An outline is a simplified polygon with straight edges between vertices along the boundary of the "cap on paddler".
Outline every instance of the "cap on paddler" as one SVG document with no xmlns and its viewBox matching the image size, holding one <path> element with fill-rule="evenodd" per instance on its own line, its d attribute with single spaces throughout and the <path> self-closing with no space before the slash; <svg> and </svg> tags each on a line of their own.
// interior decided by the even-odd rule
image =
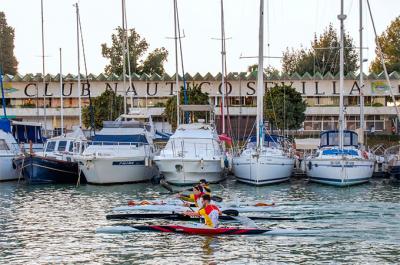
<svg viewBox="0 0 400 265">
<path fill-rule="evenodd" d="M 205 179 L 200 179 L 199 183 L 202 184 L 208 184 L 207 180 Z"/>
</svg>

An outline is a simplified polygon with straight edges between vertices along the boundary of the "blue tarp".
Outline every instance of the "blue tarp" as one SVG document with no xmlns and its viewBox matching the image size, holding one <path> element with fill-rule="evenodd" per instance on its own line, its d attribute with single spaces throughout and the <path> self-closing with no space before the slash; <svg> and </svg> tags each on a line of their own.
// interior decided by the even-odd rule
<svg viewBox="0 0 400 265">
<path fill-rule="evenodd" d="M 359 153 L 355 150 L 351 150 L 345 149 L 341 150 L 337 149 L 330 149 L 328 150 L 324 150 L 322 154 L 325 155 L 348 155 L 357 156 L 358 154 Z"/>
<path fill-rule="evenodd" d="M 11 133 L 11 121 L 7 119 L 0 119 L 0 130 L 2 130 L 7 133 Z"/>
<path fill-rule="evenodd" d="M 158 131 L 156 131 L 156 137 L 154 137 L 158 140 L 163 140 L 168 141 L 172 134 Z"/>
<path fill-rule="evenodd" d="M 18 124 L 14 124 L 12 129 L 14 138 L 15 138 L 18 143 L 28 143 L 32 140 L 32 143 L 44 143 L 46 139 L 42 136 L 41 131 L 41 127 L 39 126 L 30 125 Z"/>
<path fill-rule="evenodd" d="M 105 142 L 114 143 L 118 142 L 123 143 L 148 143 L 146 138 L 145 135 L 141 134 L 137 135 L 95 135 L 92 139 L 93 141 L 98 142 Z"/>
</svg>

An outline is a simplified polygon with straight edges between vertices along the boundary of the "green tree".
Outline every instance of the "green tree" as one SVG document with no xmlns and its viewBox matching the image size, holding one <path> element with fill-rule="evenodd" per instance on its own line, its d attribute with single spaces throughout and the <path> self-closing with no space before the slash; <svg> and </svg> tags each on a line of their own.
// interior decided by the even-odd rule
<svg viewBox="0 0 400 265">
<path fill-rule="evenodd" d="M 111 90 L 105 90 L 101 95 L 97 97 L 92 99 L 93 110 L 94 118 L 94 123 L 95 129 L 100 129 L 103 125 L 103 121 L 107 121 L 114 120 L 123 113 L 123 96 L 116 96 L 115 92 Z M 90 112 L 89 106 L 82 108 L 82 119 L 84 124 L 86 128 L 89 128 L 91 119 L 90 118 L 91 113 Z"/>
<path fill-rule="evenodd" d="M 165 72 L 163 64 L 167 61 L 168 52 L 164 47 L 155 49 L 154 51 L 150 52 L 146 59 L 142 60 L 149 47 L 149 45 L 146 40 L 139 35 L 134 28 L 129 30 L 129 57 L 131 72 L 140 74 L 145 73 L 150 75 L 154 73 L 161 75 Z M 110 48 L 105 42 L 101 45 L 103 57 L 109 59 L 109 64 L 104 68 L 106 75 L 115 74 L 119 76 L 123 73 L 123 45 L 126 38 L 124 33 L 121 27 L 118 27 L 111 37 L 112 42 Z M 128 56 L 126 56 L 126 67 L 128 60 Z"/>
<path fill-rule="evenodd" d="M 188 85 L 187 88 L 187 95 L 188 101 L 190 105 L 209 105 L 209 97 L 208 93 L 203 93 L 200 88 L 197 84 L 192 86 Z M 172 126 L 173 130 L 175 130 L 177 126 L 177 111 L 176 96 L 174 96 L 169 98 L 165 105 L 164 114 L 168 121 Z M 196 121 L 197 119 L 206 118 L 206 113 L 191 113 L 190 118 L 192 121 Z M 184 104 L 184 94 L 183 87 L 181 87 L 180 96 L 180 104 Z"/>
<path fill-rule="evenodd" d="M 303 99 L 300 93 L 296 91 L 296 89 L 290 86 L 284 85 L 277 85 L 274 87 L 269 89 L 266 93 L 264 97 L 264 114 L 266 118 L 275 128 L 284 129 L 299 129 L 301 125 L 305 119 L 305 112 L 307 105 Z"/>
<path fill-rule="evenodd" d="M 2 68 L 4 74 L 16 75 L 17 71 L 18 62 L 14 54 L 14 44 L 15 32 L 13 27 L 8 26 L 4 12 L 0 12 L 0 68 Z"/>
<path fill-rule="evenodd" d="M 315 34 L 310 50 L 302 47 L 298 50 L 290 49 L 287 48 L 283 54 L 282 63 L 282 71 L 290 75 L 296 72 L 302 75 L 307 72 L 311 74 L 318 72 L 324 75 L 329 72 L 335 76 L 339 71 L 339 51 L 340 37 L 331 23 L 319 37 Z M 358 54 L 353 40 L 349 34 L 345 34 L 344 43 L 345 49 L 344 56 L 345 60 L 344 65 L 344 70 L 345 74 L 350 73 L 354 73 L 358 68 Z"/>
<path fill-rule="evenodd" d="M 378 36 L 378 40 L 381 46 L 384 58 L 384 62 L 386 66 L 388 72 L 390 73 L 394 71 L 400 71 L 400 16 L 393 20 L 387 28 L 385 32 Z M 381 57 L 377 48 L 375 50 L 376 56 L 374 60 L 369 67 L 371 72 L 379 73 L 383 71 Z"/>
<path fill-rule="evenodd" d="M 268 67 L 264 68 L 264 72 L 268 78 L 272 76 L 279 76 L 280 73 L 279 70 L 272 66 L 266 66 Z M 258 64 L 255 64 L 248 66 L 248 72 L 254 72 L 258 70 Z"/>
</svg>

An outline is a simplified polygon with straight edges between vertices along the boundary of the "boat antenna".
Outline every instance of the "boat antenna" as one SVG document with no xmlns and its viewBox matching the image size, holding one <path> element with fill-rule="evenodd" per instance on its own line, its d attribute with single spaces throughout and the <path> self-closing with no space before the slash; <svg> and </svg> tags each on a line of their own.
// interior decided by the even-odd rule
<svg viewBox="0 0 400 265">
<path fill-rule="evenodd" d="M 47 135 L 47 124 L 46 105 L 46 89 L 45 70 L 45 53 L 44 34 L 44 13 L 43 0 L 41 0 L 41 31 L 42 51 L 42 72 L 43 90 L 44 92 L 43 97 L 43 101 L 44 121 L 44 133 L 46 137 Z"/>
<path fill-rule="evenodd" d="M 385 62 L 381 46 L 379 41 L 372 13 L 370 6 L 369 0 L 367 0 L 367 4 L 371 20 L 374 32 L 376 45 L 379 53 L 383 69 L 385 76 L 386 81 L 389 88 L 390 95 L 394 103 L 394 107 L 396 111 L 398 121 L 400 121 L 400 113 L 396 103 L 395 95 L 394 97 L 392 86 L 390 80 L 385 63 Z"/>
<path fill-rule="evenodd" d="M 60 113 L 61 125 L 61 135 L 64 135 L 64 110 L 63 93 L 63 83 L 62 66 L 62 50 L 63 49 L 59 48 L 59 60 L 60 74 L 59 72 L 60 80 L 60 91 L 61 109 Z"/>
<path fill-rule="evenodd" d="M 259 47 L 258 62 L 257 85 L 257 142 L 257 147 L 260 151 L 262 149 L 264 136 L 263 130 L 264 128 L 263 113 L 263 98 L 264 92 L 263 69 L 263 60 L 264 58 L 263 53 L 264 31 L 264 0 L 260 0 L 260 7 L 259 30 Z"/>
<path fill-rule="evenodd" d="M 344 20 L 346 19 L 346 15 L 344 13 L 344 2 L 345 1 L 341 0 L 341 13 L 337 16 L 340 21 L 340 57 L 339 74 L 340 100 L 339 121 L 339 146 L 340 150 L 343 150 L 343 140 L 344 135 L 343 135 L 345 127 L 344 120 L 344 107 L 343 100 L 344 78 Z"/>
<path fill-rule="evenodd" d="M 93 130 L 93 134 L 95 133 L 94 114 L 92 100 L 91 95 L 90 84 L 88 76 L 87 64 L 86 60 L 86 56 L 84 43 L 82 27 L 80 17 L 80 13 L 78 17 L 79 23 L 79 29 L 81 42 L 82 48 L 83 60 L 85 72 L 85 76 L 88 92 L 89 103 L 90 121 L 91 130 Z"/>
<path fill-rule="evenodd" d="M 177 2 L 175 2 L 176 6 L 176 14 L 177 24 L 178 34 L 179 46 L 181 62 L 183 84 L 184 100 L 184 104 L 186 105 L 188 104 L 187 89 L 187 83 L 186 81 L 184 68 L 183 57 L 182 38 L 182 37 L 180 34 L 180 27 L 179 12 Z M 185 119 L 185 123 L 189 123 L 189 112 L 185 112 L 184 115 Z"/>
<path fill-rule="evenodd" d="M 128 74 L 128 78 L 129 84 L 128 88 L 133 85 L 132 84 L 131 70 L 130 55 L 129 36 L 129 32 L 127 20 L 126 8 L 126 4 L 125 0 L 122 0 L 123 4 L 123 24 L 124 22 L 123 28 L 125 39 L 124 52 L 126 52 L 127 56 Z M 131 91 L 130 100 L 130 106 L 132 109 L 133 105 L 133 95 Z M 146 95 L 146 101 L 145 105 L 147 110 L 147 92 Z M 126 95 L 127 93 L 124 86 L 124 94 Z M 125 77 L 125 70 L 124 72 L 124 79 Z M 133 41 L 133 45 L 135 44 Z M 125 65 L 125 61 L 124 59 L 124 63 Z"/>
<path fill-rule="evenodd" d="M 76 24 L 77 44 L 77 67 L 78 72 L 77 81 L 78 102 L 79 114 L 79 127 L 82 128 L 82 115 L 81 96 L 81 82 L 80 63 L 80 44 L 79 25 L 79 7 L 78 3 L 75 4 L 76 12 Z"/>
<path fill-rule="evenodd" d="M 180 113 L 179 109 L 180 101 L 180 94 L 179 79 L 179 75 L 178 56 L 178 37 L 177 18 L 177 0 L 173 0 L 174 8 L 174 30 L 175 50 L 175 65 L 176 71 L 175 76 L 177 103 L 177 110 L 176 108 L 177 114 L 177 118 L 176 116 L 177 122 L 177 128 L 179 127 L 180 121 Z"/>
<path fill-rule="evenodd" d="M 7 119 L 6 104 L 4 91 L 3 80 L 3 68 L 1 64 L 0 66 L 0 82 L 2 97 L 2 105 L 4 114 L 4 118 Z"/>
</svg>

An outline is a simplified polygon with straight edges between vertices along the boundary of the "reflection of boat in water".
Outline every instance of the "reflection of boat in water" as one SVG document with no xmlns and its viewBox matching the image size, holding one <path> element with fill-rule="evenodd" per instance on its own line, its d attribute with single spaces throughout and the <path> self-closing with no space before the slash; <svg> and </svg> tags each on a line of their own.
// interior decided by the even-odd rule
<svg viewBox="0 0 400 265">
<path fill-rule="evenodd" d="M 77 183 L 79 177 L 78 164 L 73 158 L 74 154 L 81 152 L 84 147 L 84 142 L 86 139 L 81 129 L 77 128 L 74 132 L 52 138 L 47 141 L 43 152 L 35 152 L 21 156 L 15 159 L 15 163 L 19 169 L 23 168 L 22 173 L 27 183 L 32 184 L 66 183 Z M 81 178 L 81 182 L 85 182 L 85 178 Z"/>
<path fill-rule="evenodd" d="M 0 119 L 0 181 L 17 180 L 18 176 L 17 170 L 13 164 L 13 159 L 20 154 L 20 150 L 18 145 L 11 133 L 11 121 L 7 119 Z"/>
<path fill-rule="evenodd" d="M 320 147 L 316 153 L 316 154 L 306 159 L 306 166 L 307 174 L 311 181 L 326 184 L 338 186 L 345 186 L 358 184 L 368 182 L 372 176 L 374 169 L 375 160 L 368 158 L 367 151 L 361 151 L 358 147 L 358 136 L 355 132 L 345 130 L 343 138 L 344 140 L 342 149 L 339 148 L 339 131 L 327 131 L 321 133 L 321 140 Z"/>
<path fill-rule="evenodd" d="M 132 111 L 130 114 L 123 114 L 115 121 L 107 121 L 103 123 L 103 129 L 93 137 L 92 141 L 88 143 L 88 147 L 80 154 L 73 157 L 79 162 L 79 167 L 89 184 L 106 184 L 131 183 L 147 181 L 158 174 L 156 167 L 150 164 L 156 152 L 153 142 L 155 135 L 151 116 L 146 113 Z"/>
</svg>

